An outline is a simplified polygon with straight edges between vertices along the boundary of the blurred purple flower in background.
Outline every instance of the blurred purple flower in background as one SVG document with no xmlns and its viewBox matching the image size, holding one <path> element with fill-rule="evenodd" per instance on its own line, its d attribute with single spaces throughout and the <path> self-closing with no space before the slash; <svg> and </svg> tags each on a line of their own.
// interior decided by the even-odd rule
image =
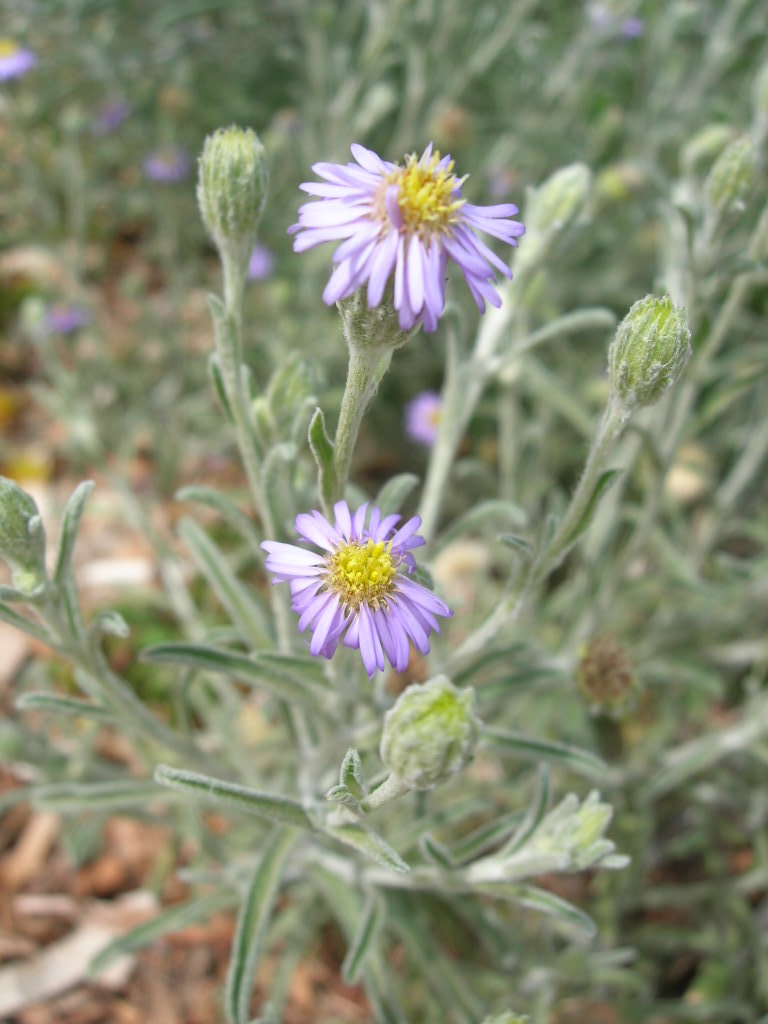
<svg viewBox="0 0 768 1024">
<path fill-rule="evenodd" d="M 37 58 L 33 51 L 24 48 L 11 39 L 0 38 L 0 81 L 8 80 L 20 77 L 25 74 L 37 64 Z"/>
<path fill-rule="evenodd" d="M 275 261 L 273 252 L 267 247 L 258 243 L 253 248 L 250 258 L 247 276 L 248 280 L 257 281 L 261 281 L 269 279 L 272 275 Z"/>
<path fill-rule="evenodd" d="M 437 392 L 426 391 L 420 393 L 405 406 L 405 430 L 408 437 L 421 444 L 431 446 L 436 439 L 442 410 L 441 396 Z"/>
<path fill-rule="evenodd" d="M 73 333 L 87 324 L 90 320 L 90 313 L 81 307 L 72 306 L 62 303 L 55 303 L 48 311 L 46 318 L 48 329 L 52 332 L 65 335 Z"/>
<path fill-rule="evenodd" d="M 642 18 L 632 15 L 625 15 L 623 11 L 607 3 L 594 0 L 594 2 L 586 3 L 585 10 L 587 19 L 592 27 L 610 36 L 632 39 L 641 37 L 645 30 L 645 23 Z"/>
<path fill-rule="evenodd" d="M 191 162 L 188 152 L 180 146 L 172 145 L 166 145 L 153 150 L 146 158 L 144 164 L 144 170 L 146 177 L 153 181 L 170 184 L 177 183 L 188 177 L 191 167 Z"/>
<path fill-rule="evenodd" d="M 99 137 L 108 135 L 115 131 L 127 117 L 131 110 L 130 104 L 125 99 L 112 99 L 106 101 L 99 106 L 92 124 L 92 133 Z"/>
</svg>

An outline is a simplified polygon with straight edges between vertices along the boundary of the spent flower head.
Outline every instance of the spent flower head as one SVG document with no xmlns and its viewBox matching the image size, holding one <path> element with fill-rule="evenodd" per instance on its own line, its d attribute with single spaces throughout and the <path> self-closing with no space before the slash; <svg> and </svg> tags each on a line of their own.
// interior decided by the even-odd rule
<svg viewBox="0 0 768 1024">
<path fill-rule="evenodd" d="M 340 644 L 360 651 L 368 676 L 386 667 L 386 659 L 400 673 L 408 666 L 411 641 L 423 653 L 429 652 L 429 633 L 440 631 L 436 616 L 450 617 L 452 611 L 428 589 L 411 578 L 416 564 L 410 551 L 426 542 L 416 532 L 422 520 L 416 515 L 396 530 L 400 515 L 381 516 L 380 509 L 363 504 L 353 514 L 344 500 L 335 503 L 333 524 L 317 511 L 296 516 L 296 529 L 301 538 L 320 548 L 319 552 L 295 545 L 265 540 L 261 546 L 267 552 L 266 569 L 274 574 L 273 582 L 290 582 L 293 610 L 299 614 L 299 631 L 311 628 L 310 653 L 331 658 Z"/>
<path fill-rule="evenodd" d="M 436 441 L 442 410 L 442 402 L 441 397 L 437 392 L 426 391 L 420 393 L 405 406 L 405 430 L 408 437 L 420 444 L 431 446 Z"/>
<path fill-rule="evenodd" d="M 19 45 L 16 41 L 6 38 L 0 38 L 0 81 L 9 80 L 23 76 L 37 64 L 37 58 L 34 52 Z"/>
<path fill-rule="evenodd" d="M 509 218 L 519 211 L 515 205 L 476 206 L 468 203 L 461 193 L 465 178 L 456 178 L 451 157 L 434 151 L 431 142 L 420 157 L 411 153 L 401 165 L 382 160 L 375 152 L 353 143 L 351 150 L 356 162 L 347 164 L 317 163 L 312 168 L 325 182 L 302 183 L 301 189 L 320 200 L 302 205 L 298 222 L 288 230 L 297 234 L 293 247 L 298 253 L 328 241 L 342 241 L 333 256 L 335 268 L 322 295 L 328 306 L 347 297 L 367 283 L 367 300 L 370 307 L 380 306 L 390 276 L 394 279 L 393 299 L 401 330 L 408 331 L 422 319 L 426 332 L 434 331 L 445 304 L 445 275 L 448 261 L 458 265 L 481 312 L 487 301 L 496 307 L 502 302 L 495 289 L 496 271 L 511 279 L 511 269 L 475 233 L 481 231 L 514 246 L 525 230 L 522 224 Z"/>
</svg>

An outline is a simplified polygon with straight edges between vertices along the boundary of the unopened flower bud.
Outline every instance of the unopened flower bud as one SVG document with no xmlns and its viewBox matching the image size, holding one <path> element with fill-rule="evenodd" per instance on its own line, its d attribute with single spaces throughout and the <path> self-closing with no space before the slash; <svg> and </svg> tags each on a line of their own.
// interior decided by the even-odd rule
<svg viewBox="0 0 768 1024">
<path fill-rule="evenodd" d="M 409 686 L 386 715 L 380 749 L 381 758 L 390 771 L 411 789 L 424 790 L 434 787 L 465 767 L 473 756 L 482 725 L 475 715 L 475 691 L 471 688 L 457 689 L 446 676 L 438 676 L 428 682 Z"/>
<path fill-rule="evenodd" d="M 256 133 L 249 129 L 233 128 L 219 129 L 206 138 L 200 158 L 197 197 L 203 221 L 212 238 L 220 250 L 234 245 L 244 260 L 249 256 L 267 195 L 268 175 L 265 151 Z"/>
<path fill-rule="evenodd" d="M 742 211 L 754 183 L 756 171 L 756 158 L 754 146 L 750 138 L 744 135 L 726 147 L 715 162 L 706 180 L 706 194 L 708 203 L 719 214 Z"/>
<path fill-rule="evenodd" d="M 733 130 L 730 125 L 722 123 L 711 123 L 702 128 L 685 142 L 680 152 L 681 165 L 688 174 L 692 174 L 701 169 L 702 165 L 709 166 L 723 150 L 733 138 Z"/>
<path fill-rule="evenodd" d="M 540 261 L 555 236 L 573 222 L 581 212 L 590 193 L 592 178 L 589 168 L 582 163 L 576 163 L 557 170 L 535 190 L 529 190 L 527 198 L 525 223 L 527 228 L 526 244 L 518 256 L 518 266 L 534 264 Z"/>
<path fill-rule="evenodd" d="M 584 649 L 577 671 L 577 681 L 579 689 L 584 697 L 595 710 L 606 713 L 616 713 L 624 709 L 637 692 L 638 684 L 634 665 L 628 653 L 616 640 L 609 636 L 594 638 Z"/>
<path fill-rule="evenodd" d="M 649 295 L 634 303 L 618 328 L 609 350 L 608 363 L 612 390 L 628 408 L 653 404 L 665 390 L 679 379 L 690 355 L 690 332 L 685 308 L 674 306 L 669 296 L 660 297 Z"/>
<path fill-rule="evenodd" d="M 29 593 L 46 580 L 45 557 L 45 534 L 41 518 L 34 500 L 13 481 L 0 476 L 0 556 L 12 570 L 13 585 L 19 590 Z"/>
<path fill-rule="evenodd" d="M 512 1011 L 506 1011 L 499 1014 L 491 1016 L 485 1018 L 482 1024 L 530 1024 L 530 1018 L 526 1016 L 522 1016 L 517 1014 Z"/>
</svg>

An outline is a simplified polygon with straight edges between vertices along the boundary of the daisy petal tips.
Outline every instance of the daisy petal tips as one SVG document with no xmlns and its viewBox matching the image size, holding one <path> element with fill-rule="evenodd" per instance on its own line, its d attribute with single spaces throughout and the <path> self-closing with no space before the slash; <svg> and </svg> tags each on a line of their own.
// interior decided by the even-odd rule
<svg viewBox="0 0 768 1024">
<path fill-rule="evenodd" d="M 511 217 L 519 211 L 515 205 L 478 206 L 467 203 L 460 192 L 465 179 L 454 176 L 452 159 L 434 151 L 431 142 L 420 157 L 408 155 L 403 166 L 382 160 L 377 154 L 356 144 L 350 148 L 355 161 L 347 164 L 317 163 L 312 168 L 324 182 L 303 183 L 300 188 L 318 200 L 299 207 L 299 221 L 288 230 L 295 235 L 294 251 L 301 252 L 328 241 L 340 242 L 332 258 L 335 266 L 322 298 L 329 305 L 342 300 L 367 284 L 368 306 L 379 306 L 389 279 L 393 278 L 394 304 L 401 330 L 408 331 L 422 319 L 425 332 L 434 331 L 445 304 L 445 277 L 449 260 L 459 267 L 481 312 L 485 310 L 486 301 L 497 307 L 502 302 L 494 286 L 497 272 L 511 279 L 511 269 L 475 233 L 488 234 L 514 247 L 526 228 Z"/>
<path fill-rule="evenodd" d="M 387 660 L 399 673 L 406 669 L 412 642 L 423 654 L 429 651 L 429 633 L 440 631 L 436 616 L 451 617 L 452 611 L 428 589 L 410 577 L 416 567 L 411 551 L 425 543 L 417 532 L 421 521 L 417 515 L 398 528 L 400 515 L 382 517 L 379 508 L 362 505 L 353 514 L 345 500 L 335 504 L 333 524 L 316 511 L 296 516 L 296 533 L 320 551 L 296 545 L 266 541 L 260 546 L 267 552 L 266 569 L 273 574 L 273 582 L 289 582 L 293 609 L 299 616 L 299 631 L 311 630 L 310 653 L 331 659 L 339 644 L 359 650 L 369 678 L 377 670 L 385 670 Z"/>
</svg>

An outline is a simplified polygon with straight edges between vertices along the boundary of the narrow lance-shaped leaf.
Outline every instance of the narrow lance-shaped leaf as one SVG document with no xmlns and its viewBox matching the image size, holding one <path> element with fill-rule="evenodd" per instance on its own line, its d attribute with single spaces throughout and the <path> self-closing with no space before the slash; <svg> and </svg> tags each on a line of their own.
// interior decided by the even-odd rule
<svg viewBox="0 0 768 1024">
<path fill-rule="evenodd" d="M 221 673 L 248 685 L 261 687 L 279 698 L 301 704 L 314 712 L 324 712 L 325 692 L 308 673 L 289 667 L 275 668 L 274 663 L 262 663 L 262 659 L 212 646 L 183 643 L 168 643 L 150 647 L 141 653 L 142 660 L 158 663 L 177 664 L 204 671 Z"/>
<path fill-rule="evenodd" d="M 138 806 L 145 806 L 153 800 L 158 801 L 161 797 L 151 779 L 120 779 L 116 780 L 89 782 L 61 782 L 33 787 L 30 792 L 33 803 L 41 809 L 65 812 L 92 811 L 98 812 L 121 807 Z"/>
<path fill-rule="evenodd" d="M 231 952 L 225 994 L 225 1010 L 229 1024 L 247 1024 L 250 1018 L 248 1010 L 254 982 L 254 973 L 266 930 L 275 904 L 287 856 L 296 837 L 288 831 L 280 830 L 271 836 L 254 871 L 245 899 L 239 911 Z"/>
<path fill-rule="evenodd" d="M 553 917 L 567 927 L 581 932 L 592 938 L 596 933 L 596 926 L 589 916 L 569 902 L 549 891 L 534 886 L 504 883 L 486 883 L 478 887 L 479 891 L 490 896 L 510 901 Z"/>
<path fill-rule="evenodd" d="M 551 762 L 563 764 L 575 772 L 605 781 L 609 775 L 609 766 L 601 759 L 590 752 L 563 743 L 530 737 L 510 731 L 486 725 L 483 730 L 483 737 L 516 756 L 526 759 L 543 759 Z"/>
<path fill-rule="evenodd" d="M 23 711 L 46 711 L 58 714 L 73 715 L 85 718 L 102 720 L 115 718 L 115 714 L 108 708 L 80 698 L 67 697 L 51 693 L 39 693 L 31 692 L 20 695 L 15 702 L 16 709 Z"/>
<path fill-rule="evenodd" d="M 207 366 L 209 377 L 214 393 L 225 416 L 231 424 L 234 420 L 226 390 L 218 358 L 215 353 L 209 356 Z"/>
<path fill-rule="evenodd" d="M 547 765 L 540 765 L 537 788 L 530 806 L 523 821 L 512 837 L 507 841 L 499 852 L 499 856 L 509 856 L 524 845 L 539 825 L 543 818 L 549 802 L 550 790 L 550 773 Z"/>
<path fill-rule="evenodd" d="M 201 485 L 189 485 L 178 490 L 174 496 L 178 502 L 197 502 L 215 510 L 218 514 L 236 530 L 253 551 L 261 557 L 260 544 L 261 538 L 255 525 L 249 517 L 227 496 L 215 488 Z"/>
<path fill-rule="evenodd" d="M 88 976 L 92 978 L 97 976 L 121 955 L 141 949 L 168 934 L 183 929 L 189 925 L 206 919 L 216 912 L 237 903 L 237 896 L 233 891 L 221 889 L 180 904 L 177 904 L 142 923 L 110 942 L 90 963 L 88 969 Z"/>
<path fill-rule="evenodd" d="M 525 511 L 519 506 L 511 502 L 499 499 L 490 499 L 479 503 L 461 516 L 439 535 L 435 550 L 441 550 L 458 537 L 489 522 L 501 523 L 516 526 L 523 526 L 526 521 Z"/>
<path fill-rule="evenodd" d="M 603 472 L 599 477 L 583 513 L 567 537 L 563 539 L 562 546 L 563 551 L 567 550 L 581 535 L 587 528 L 592 520 L 598 504 L 609 488 L 621 473 L 621 469 L 610 469 Z"/>
<path fill-rule="evenodd" d="M 326 827 L 327 834 L 360 851 L 380 865 L 402 874 L 410 871 L 409 866 L 397 853 L 378 833 L 355 824 Z"/>
<path fill-rule="evenodd" d="M 375 505 L 381 510 L 382 516 L 394 513 L 400 512 L 403 504 L 409 495 L 419 483 L 419 477 L 411 473 L 402 473 L 394 476 L 383 485 L 376 499 Z"/>
<path fill-rule="evenodd" d="M 342 978 L 349 984 L 356 984 L 363 968 L 367 957 L 373 946 L 382 921 L 382 902 L 378 894 L 372 893 L 364 908 L 348 950 L 341 967 Z"/>
<path fill-rule="evenodd" d="M 316 462 L 318 470 L 320 485 L 320 493 L 325 494 L 330 483 L 333 461 L 333 445 L 328 437 L 323 413 L 320 408 L 316 408 L 309 425 L 308 432 L 308 442 Z"/>
<path fill-rule="evenodd" d="M 84 481 L 78 485 L 67 503 L 62 520 L 56 565 L 54 575 L 54 581 L 60 585 L 64 583 L 66 574 L 69 572 L 78 529 L 85 503 L 94 486 L 93 481 Z"/>
<path fill-rule="evenodd" d="M 219 548 L 194 520 L 185 517 L 179 525 L 179 532 L 189 547 L 201 572 L 239 630 L 243 638 L 259 645 L 270 642 L 270 632 L 264 612 L 255 599 L 233 574 Z"/>
<path fill-rule="evenodd" d="M 313 825 L 300 803 L 284 796 L 260 792 L 235 783 L 160 764 L 155 770 L 154 779 L 159 784 L 195 797 L 217 803 L 227 808 L 242 811 L 281 824 L 313 830 Z"/>
<path fill-rule="evenodd" d="M 29 635 L 35 639 L 53 648 L 57 646 L 55 642 L 46 629 L 4 604 L 0 603 L 0 620 Z"/>
</svg>

